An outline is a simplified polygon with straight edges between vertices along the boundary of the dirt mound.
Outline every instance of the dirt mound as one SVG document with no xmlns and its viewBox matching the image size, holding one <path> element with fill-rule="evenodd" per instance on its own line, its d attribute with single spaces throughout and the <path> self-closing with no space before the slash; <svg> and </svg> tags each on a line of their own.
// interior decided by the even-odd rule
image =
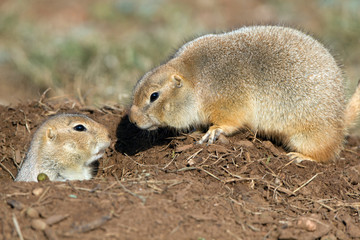
<svg viewBox="0 0 360 240">
<path fill-rule="evenodd" d="M 99 109 L 83 107 L 71 101 L 58 103 L 38 101 L 10 107 L 0 106 L 0 179 L 2 183 L 0 187 L 1 204 L 0 209 L 0 233 L 2 239 L 19 239 L 20 234 L 26 239 L 321 239 L 360 239 L 359 221 L 360 197 L 360 138 L 349 137 L 340 158 L 328 164 L 319 164 L 312 162 L 295 163 L 288 160 L 283 149 L 265 140 L 256 138 L 252 133 L 245 131 L 227 139 L 223 139 L 212 145 L 194 145 L 201 133 L 177 134 L 164 128 L 153 134 L 142 131 L 130 124 L 122 107 L 108 106 Z M 49 115 L 62 112 L 80 112 L 107 126 L 111 132 L 112 144 L 100 162 L 97 177 L 89 181 L 25 183 L 14 183 L 13 179 L 29 145 L 31 137 L 35 130 Z"/>
</svg>

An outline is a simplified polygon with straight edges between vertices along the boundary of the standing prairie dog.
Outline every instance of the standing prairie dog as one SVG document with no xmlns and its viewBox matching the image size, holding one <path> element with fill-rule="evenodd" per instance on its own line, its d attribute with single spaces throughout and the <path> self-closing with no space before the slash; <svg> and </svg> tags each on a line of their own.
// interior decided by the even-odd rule
<svg viewBox="0 0 360 240">
<path fill-rule="evenodd" d="M 355 121 L 360 111 L 360 86 L 347 105 L 344 96 L 344 80 L 341 71 L 332 56 L 323 45 L 311 37 L 297 30 L 285 27 L 273 26 L 254 26 L 244 27 L 228 33 L 205 35 L 183 45 L 170 60 L 147 73 L 139 80 L 134 89 L 132 105 L 129 116 L 130 120 L 140 128 L 151 130 L 165 126 L 181 129 L 188 129 L 194 126 L 210 126 L 208 131 L 198 143 L 213 143 L 220 134 L 229 135 L 236 133 L 240 128 L 246 127 L 264 136 L 280 140 L 285 147 L 291 151 L 288 155 L 292 159 L 325 162 L 336 157 L 340 151 L 347 128 Z"/>
<path fill-rule="evenodd" d="M 17 175 L 15 181 L 37 181 L 38 174 L 45 173 L 51 181 L 82 180 L 87 180 L 92 178 L 93 174 L 93 169 L 90 165 L 104 155 L 106 149 L 110 144 L 110 139 L 108 131 L 104 126 L 84 115 L 78 114 L 60 114 L 52 117 L 45 121 L 37 130 L 34 135 L 25 159 L 21 168 Z"/>
</svg>

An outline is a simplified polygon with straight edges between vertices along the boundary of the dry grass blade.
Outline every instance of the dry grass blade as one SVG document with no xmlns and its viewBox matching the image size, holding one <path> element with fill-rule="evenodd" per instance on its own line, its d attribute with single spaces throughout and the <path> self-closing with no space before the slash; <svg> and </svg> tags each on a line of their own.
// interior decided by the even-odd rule
<svg viewBox="0 0 360 240">
<path fill-rule="evenodd" d="M 176 172 L 186 171 L 193 170 L 199 170 L 204 172 L 217 180 L 223 183 L 225 183 L 225 182 L 210 172 L 200 167 L 185 167 L 180 169 L 179 169 L 175 171 L 172 172 Z"/>
<path fill-rule="evenodd" d="M 159 166 L 155 164 L 151 165 L 142 164 L 133 159 L 128 155 L 125 153 L 125 156 L 135 163 L 136 164 L 142 167 L 156 167 Z"/>
<path fill-rule="evenodd" d="M 5 165 L 2 164 L 2 161 L 6 158 L 4 158 L 0 161 L 0 165 L 8 174 L 9 172 L 9 175 L 13 178 L 11 179 L 15 180 L 15 177 L 14 176 L 9 169 L 7 169 Z"/>
<path fill-rule="evenodd" d="M 311 178 L 308 180 L 303 184 L 299 187 L 293 191 L 295 193 L 304 187 L 312 181 L 320 174 L 321 174 L 323 173 L 318 173 L 316 174 Z"/>
<path fill-rule="evenodd" d="M 142 204 L 145 204 L 146 200 L 146 198 L 133 192 L 128 189 L 121 183 L 115 173 L 114 177 L 115 177 L 118 184 L 122 187 L 124 191 L 130 194 L 135 197 L 140 199 L 142 202 Z"/>
<path fill-rule="evenodd" d="M 39 198 L 36 202 L 35 204 L 37 204 L 41 202 L 49 190 L 50 188 L 50 186 L 48 186 Z"/>
<path fill-rule="evenodd" d="M 22 233 L 18 222 L 16 217 L 14 213 L 13 212 L 12 218 L 14 225 L 16 231 L 18 235 L 20 240 L 23 240 L 24 239 Z"/>
</svg>

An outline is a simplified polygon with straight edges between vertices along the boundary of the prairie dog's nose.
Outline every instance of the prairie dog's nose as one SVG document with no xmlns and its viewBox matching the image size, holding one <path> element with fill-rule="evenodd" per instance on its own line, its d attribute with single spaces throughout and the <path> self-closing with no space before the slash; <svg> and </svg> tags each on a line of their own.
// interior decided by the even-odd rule
<svg viewBox="0 0 360 240">
<path fill-rule="evenodd" d="M 136 125 L 136 115 L 138 112 L 139 108 L 137 106 L 133 105 L 130 109 L 129 118 L 130 122 Z"/>
</svg>

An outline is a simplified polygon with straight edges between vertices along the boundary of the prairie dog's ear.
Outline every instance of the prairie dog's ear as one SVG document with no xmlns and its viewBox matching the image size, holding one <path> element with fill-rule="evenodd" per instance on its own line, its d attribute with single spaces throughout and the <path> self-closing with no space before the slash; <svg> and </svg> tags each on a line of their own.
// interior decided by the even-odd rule
<svg viewBox="0 0 360 240">
<path fill-rule="evenodd" d="M 182 77 L 176 74 L 175 74 L 171 76 L 172 81 L 176 84 L 174 85 L 179 88 L 183 86 L 183 81 L 184 81 Z"/>
<path fill-rule="evenodd" d="M 47 140 L 54 141 L 56 138 L 56 130 L 51 128 L 50 126 L 46 131 L 46 136 Z"/>
</svg>

